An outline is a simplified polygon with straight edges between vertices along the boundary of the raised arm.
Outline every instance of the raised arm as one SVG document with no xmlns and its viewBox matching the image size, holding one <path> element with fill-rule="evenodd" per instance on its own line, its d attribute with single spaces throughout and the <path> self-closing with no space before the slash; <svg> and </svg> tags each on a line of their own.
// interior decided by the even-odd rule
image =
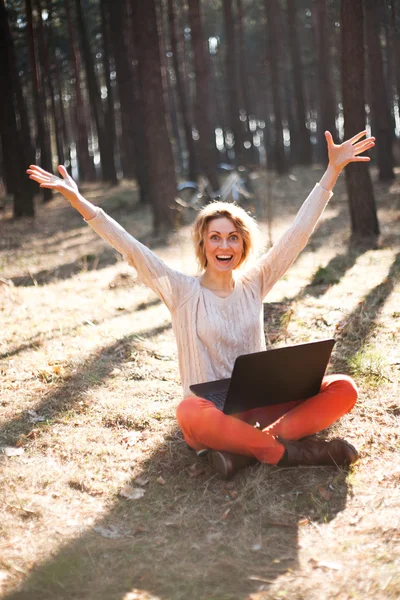
<svg viewBox="0 0 400 600">
<path fill-rule="evenodd" d="M 41 187 L 46 187 L 60 192 L 98 234 L 101 237 L 121 253 L 126 261 L 136 269 L 139 279 L 151 288 L 168 307 L 172 311 L 189 296 L 193 287 L 193 279 L 169 267 L 148 248 L 137 240 L 101 209 L 93 205 L 81 195 L 75 182 L 69 175 L 64 166 L 58 166 L 62 179 L 49 173 L 37 166 L 31 165 L 27 171 L 30 178 L 38 182 Z"/>
<path fill-rule="evenodd" d="M 49 173 L 40 167 L 32 164 L 27 171 L 29 178 L 39 183 L 40 187 L 52 189 L 62 194 L 78 212 L 82 215 L 85 220 L 89 220 L 95 217 L 97 213 L 96 208 L 80 194 L 78 187 L 63 165 L 58 165 L 58 170 L 62 177 L 62 179 Z"/>
<path fill-rule="evenodd" d="M 250 268 L 246 276 L 258 284 L 263 298 L 277 281 L 281 278 L 294 261 L 305 246 L 332 194 L 332 190 L 343 168 L 351 162 L 368 162 L 371 158 L 359 155 L 375 145 L 375 138 L 371 137 L 363 139 L 367 132 L 363 131 L 339 145 L 334 144 L 330 131 L 325 133 L 328 149 L 329 164 L 320 181 L 311 192 L 301 207 L 293 223 L 283 235 L 266 254 L 262 255 L 254 267 Z"/>
</svg>

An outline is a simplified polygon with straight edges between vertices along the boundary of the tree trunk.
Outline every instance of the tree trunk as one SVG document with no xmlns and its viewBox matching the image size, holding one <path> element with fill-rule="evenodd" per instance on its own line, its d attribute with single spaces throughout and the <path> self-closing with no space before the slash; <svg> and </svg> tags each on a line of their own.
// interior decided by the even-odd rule
<svg viewBox="0 0 400 600">
<path fill-rule="evenodd" d="M 345 139 L 348 139 L 358 132 L 365 129 L 364 74 L 364 24 L 362 0 L 341 0 L 341 31 L 342 53 L 341 59 L 344 126 Z M 354 240 L 373 238 L 379 235 L 379 228 L 376 211 L 374 194 L 369 170 L 365 164 L 355 163 L 347 166 L 345 171 L 350 211 L 352 236 Z"/>
<path fill-rule="evenodd" d="M 210 78 L 209 55 L 204 36 L 203 31 L 200 7 L 200 0 L 188 0 L 188 11 L 189 23 L 191 31 L 191 39 L 194 63 L 194 68 L 196 79 L 195 103 L 194 110 L 196 127 L 199 134 L 198 147 L 198 153 L 200 169 L 207 178 L 212 188 L 216 192 L 219 188 L 219 183 L 217 171 L 217 154 L 215 142 L 215 135 L 213 125 L 210 116 Z"/>
<path fill-rule="evenodd" d="M 246 162 L 244 145 L 243 124 L 240 119 L 239 102 L 238 70 L 236 58 L 237 54 L 237 49 L 235 41 L 235 30 L 232 0 L 223 0 L 223 8 L 224 24 L 226 43 L 225 65 L 226 71 L 225 75 L 226 81 L 226 91 L 225 98 L 228 105 L 229 123 L 229 127 L 233 134 L 234 140 L 234 148 L 236 163 L 241 164 Z"/>
<path fill-rule="evenodd" d="M 34 104 L 37 129 L 37 141 L 36 146 L 40 151 L 40 164 L 46 170 L 51 172 L 52 168 L 50 150 L 50 141 L 47 128 L 46 119 L 45 96 L 40 70 L 38 52 L 34 29 L 31 0 L 25 0 L 27 19 L 28 45 L 32 72 L 32 84 Z M 52 190 L 43 187 L 42 193 L 44 202 L 50 201 L 53 197 Z"/>
<path fill-rule="evenodd" d="M 236 0 L 237 7 L 238 51 L 239 87 L 239 89 L 241 96 L 241 101 L 239 97 L 240 106 L 244 109 L 246 117 L 245 146 L 249 151 L 250 163 L 258 163 L 258 154 L 254 145 L 253 139 L 253 135 L 250 128 L 251 104 L 250 101 L 250 81 L 248 72 L 247 55 L 247 50 L 245 42 L 244 27 L 244 13 L 242 0 Z"/>
<path fill-rule="evenodd" d="M 145 203 L 150 202 L 150 179 L 147 142 L 145 137 L 143 119 L 144 107 L 137 75 L 137 69 L 132 63 L 136 61 L 136 57 L 130 57 L 129 41 L 132 40 L 132 30 L 131 15 L 128 11 L 129 6 L 124 2 L 118 2 L 112 6 L 108 4 L 108 16 L 115 64 L 117 89 L 121 108 L 121 160 L 124 177 L 137 179 L 140 195 L 140 202 Z"/>
<path fill-rule="evenodd" d="M 379 171 L 379 179 L 383 181 L 390 181 L 395 177 L 393 167 L 393 137 L 392 122 L 383 67 L 382 53 L 380 45 L 379 10 L 375 0 L 364 0 L 366 37 L 368 58 L 368 68 L 373 119 L 375 124 L 376 131 L 372 133 L 376 136 L 376 145 L 377 159 Z"/>
<path fill-rule="evenodd" d="M 78 26 L 82 48 L 89 97 L 92 113 L 96 126 L 103 179 L 112 183 L 116 180 L 114 158 L 113 154 L 108 149 L 113 141 L 107 139 L 105 131 L 104 116 L 101 100 L 101 95 L 95 71 L 95 67 L 91 51 L 85 22 L 82 7 L 82 0 L 76 0 L 75 4 L 78 20 Z"/>
<path fill-rule="evenodd" d="M 116 142 L 115 114 L 114 103 L 114 93 L 111 85 L 110 50 L 110 43 L 109 24 L 107 15 L 113 8 L 109 6 L 110 0 L 101 0 L 100 5 L 103 41 L 103 60 L 105 79 L 107 91 L 107 99 L 106 108 L 104 112 L 104 122 L 105 136 L 107 141 L 106 145 L 107 159 L 103 172 L 106 180 L 112 183 L 112 185 L 118 185 L 118 181 L 115 164 Z"/>
<path fill-rule="evenodd" d="M 178 38 L 176 28 L 174 8 L 173 0 L 168 0 L 168 15 L 170 35 L 173 66 L 175 75 L 177 96 L 181 112 L 182 122 L 186 147 L 188 164 L 188 172 L 189 178 L 194 182 L 197 178 L 197 173 L 195 151 L 194 142 L 192 132 L 192 126 L 190 120 L 187 100 L 183 80 L 181 74 L 179 60 L 179 55 Z"/>
<path fill-rule="evenodd" d="M 8 189 L 14 195 L 13 214 L 16 219 L 25 216 L 34 216 L 33 188 L 25 172 L 26 168 L 24 148 L 28 140 L 23 140 L 17 126 L 15 94 L 15 83 L 18 77 L 17 73 L 12 72 L 14 62 L 13 57 L 13 42 L 9 26 L 7 12 L 5 7 L 4 0 L 0 0 L 0 87 L 1 91 L 0 98 L 0 137 L 2 149 L 4 167 L 7 174 L 6 184 Z"/>
<path fill-rule="evenodd" d="M 275 167 L 278 173 L 287 173 L 288 167 L 285 155 L 283 135 L 282 97 L 280 69 L 281 68 L 280 47 L 280 43 L 277 36 L 277 11 L 279 7 L 276 2 L 272 2 L 269 0 L 265 0 L 265 11 L 267 19 L 267 62 L 269 63 L 271 75 L 271 89 L 273 105 L 274 119 L 274 132 L 275 136 L 274 143 L 274 157 Z"/>
<path fill-rule="evenodd" d="M 397 103 L 399 114 L 400 112 L 400 20 L 398 12 L 398 8 L 394 0 L 391 3 L 392 29 L 392 40 L 393 50 L 395 69 L 395 77 L 397 97 Z"/>
<path fill-rule="evenodd" d="M 93 161 L 89 153 L 88 144 L 88 132 L 83 98 L 81 90 L 80 63 L 80 55 L 78 46 L 76 41 L 75 30 L 73 22 L 71 6 L 72 0 L 66 0 L 65 5 L 67 20 L 69 44 L 71 54 L 75 84 L 75 93 L 76 109 L 75 113 L 77 157 L 78 165 L 79 179 L 83 181 L 94 181 L 96 177 Z"/>
<path fill-rule="evenodd" d="M 293 95 L 295 112 L 295 123 L 292 142 L 296 159 L 299 164 L 310 165 L 312 161 L 312 149 L 309 131 L 306 126 L 306 115 L 303 70 L 301 55 L 301 50 L 298 37 L 297 28 L 297 0 L 287 0 L 287 16 L 289 49 L 291 64 L 292 76 L 294 91 Z"/>
<path fill-rule="evenodd" d="M 58 163 L 64 164 L 64 152 L 62 134 L 60 126 L 60 121 L 57 114 L 57 109 L 55 97 L 55 93 L 50 66 L 48 47 L 48 42 L 46 41 L 42 17 L 42 9 L 40 0 L 36 0 L 36 5 L 39 16 L 39 29 L 42 61 L 43 67 L 43 81 L 46 82 L 50 98 L 54 125 L 54 129 L 57 153 Z M 48 17 L 48 22 L 49 42 L 51 39 L 51 11 Z"/>
<path fill-rule="evenodd" d="M 150 189 L 154 231 L 158 233 L 172 229 L 174 222 L 173 212 L 172 208 L 177 186 L 175 170 L 171 145 L 168 134 L 161 73 L 161 64 L 156 12 L 154 0 L 132 0 L 132 19 L 137 52 L 139 79 L 145 101 L 144 110 L 144 122 L 148 148 L 150 179 Z"/>
<path fill-rule="evenodd" d="M 318 73 L 319 95 L 319 121 L 318 136 L 319 156 L 322 162 L 327 162 L 328 158 L 327 147 L 324 134 L 326 130 L 330 131 L 334 138 L 337 139 L 337 132 L 335 120 L 336 112 L 336 104 L 335 93 L 332 81 L 332 63 L 330 49 L 329 22 L 327 12 L 327 0 L 313 0 L 313 14 L 318 53 Z"/>
</svg>

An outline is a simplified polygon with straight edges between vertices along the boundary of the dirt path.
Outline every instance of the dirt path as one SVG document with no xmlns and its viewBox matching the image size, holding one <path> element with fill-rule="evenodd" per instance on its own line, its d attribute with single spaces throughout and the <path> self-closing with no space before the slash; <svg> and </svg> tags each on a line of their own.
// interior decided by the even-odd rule
<svg viewBox="0 0 400 600">
<path fill-rule="evenodd" d="M 270 294 L 266 334 L 273 345 L 334 336 L 338 340 L 330 369 L 353 374 L 361 391 L 357 408 L 327 433 L 348 438 L 360 449 L 361 459 L 349 473 L 328 468 L 276 469 L 261 464 L 238 474 L 231 483 L 221 482 L 207 465 L 188 450 L 175 422 L 175 407 L 180 398 L 176 351 L 168 312 L 112 249 L 108 248 L 60 198 L 48 206 L 39 206 L 36 222 L 11 223 L 5 214 L 0 222 L 0 388 L 1 392 L 0 455 L 1 488 L 0 593 L 6 600 L 178 600 L 351 599 L 400 599 L 400 442 L 399 417 L 400 254 L 399 183 L 375 186 L 382 236 L 377 249 L 355 249 L 348 246 L 348 212 L 342 179 L 307 249 Z M 134 203 L 135 190 L 126 183 L 117 191 L 92 187 L 84 192 L 175 268 L 195 273 L 187 226 L 165 243 L 152 239 L 149 213 Z M 291 177 L 272 181 L 272 239 L 286 227 L 321 172 L 296 170 Z M 263 194 L 265 179 L 254 182 Z M 268 227 L 262 224 L 263 235 L 268 239 Z"/>
</svg>

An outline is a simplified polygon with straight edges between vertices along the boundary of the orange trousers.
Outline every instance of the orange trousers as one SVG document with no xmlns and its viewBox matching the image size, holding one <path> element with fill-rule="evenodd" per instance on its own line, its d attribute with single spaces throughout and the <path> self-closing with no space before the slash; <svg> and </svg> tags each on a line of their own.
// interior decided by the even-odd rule
<svg viewBox="0 0 400 600">
<path fill-rule="evenodd" d="M 268 406 L 244 412 L 233 416 L 224 414 L 209 401 L 195 396 L 186 397 L 177 407 L 177 419 L 187 444 L 195 450 L 206 448 L 254 457 L 260 461 L 273 465 L 277 464 L 284 454 L 284 446 L 277 440 L 277 436 L 287 440 L 297 440 L 323 430 L 352 409 L 357 399 L 358 393 L 354 381 L 346 375 L 329 375 L 324 378 L 318 394 L 306 400 Z M 262 429 L 253 427 L 258 422 Z"/>
</svg>

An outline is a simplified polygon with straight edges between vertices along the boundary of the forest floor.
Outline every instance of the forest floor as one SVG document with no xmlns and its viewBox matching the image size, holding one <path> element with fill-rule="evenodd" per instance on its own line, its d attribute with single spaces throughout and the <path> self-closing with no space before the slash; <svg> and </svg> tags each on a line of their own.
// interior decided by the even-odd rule
<svg viewBox="0 0 400 600">
<path fill-rule="evenodd" d="M 400 599 L 400 413 L 399 392 L 400 370 L 400 172 L 392 185 L 378 184 L 373 172 L 382 235 L 376 248 L 356 248 L 349 246 L 349 218 L 343 176 L 310 244 L 268 297 L 266 334 L 271 344 L 280 345 L 334 336 L 337 340 L 329 371 L 352 373 L 361 395 L 355 409 L 327 432 L 328 436 L 342 435 L 359 449 L 361 459 L 349 472 L 332 468 L 278 468 L 260 464 L 239 472 L 231 482 L 222 482 L 207 463 L 187 449 L 175 419 L 175 408 L 181 398 L 176 349 L 167 309 L 136 279 L 135 274 L 59 196 L 46 206 L 38 203 L 36 220 L 11 221 L 6 208 L 0 220 L 0 400 L 2 420 L 0 426 L 0 597 L 9 600 L 165 600 L 364 599 Z M 167 244 L 152 237 L 149 210 L 135 203 L 136 190 L 125 182 L 118 189 L 86 188 L 83 193 L 153 248 L 170 266 L 196 274 L 187 225 L 171 236 Z M 297 169 L 288 177 L 271 176 L 271 210 L 263 210 L 273 221 L 262 226 L 265 239 L 277 240 L 322 171 Z M 265 194 L 265 175 L 254 181 L 261 195 Z"/>
</svg>

